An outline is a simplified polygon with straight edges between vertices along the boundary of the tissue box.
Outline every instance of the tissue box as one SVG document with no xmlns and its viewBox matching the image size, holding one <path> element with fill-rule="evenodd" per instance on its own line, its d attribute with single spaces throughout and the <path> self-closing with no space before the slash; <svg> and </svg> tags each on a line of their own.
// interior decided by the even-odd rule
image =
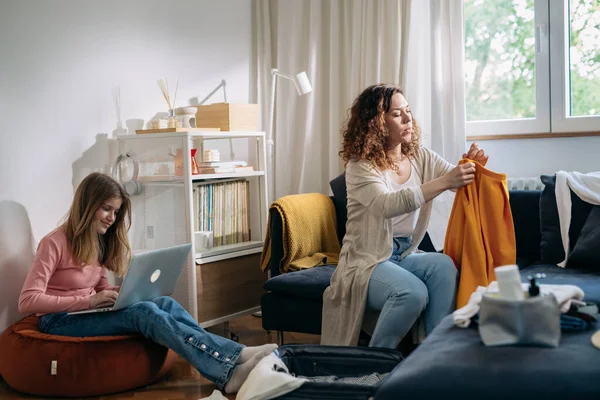
<svg viewBox="0 0 600 400">
<path fill-rule="evenodd" d="M 551 295 L 543 295 L 527 298 L 521 301 L 508 300 L 501 298 L 496 294 L 484 294 L 481 302 L 479 320 L 479 334 L 485 346 L 520 345 L 558 347 L 561 336 L 560 311 L 555 297 Z"/>
<path fill-rule="evenodd" d="M 197 110 L 195 122 L 196 127 L 220 128 L 221 131 L 258 131 L 259 112 L 259 108 L 258 104 L 240 104 L 218 103 L 196 106 Z"/>
</svg>

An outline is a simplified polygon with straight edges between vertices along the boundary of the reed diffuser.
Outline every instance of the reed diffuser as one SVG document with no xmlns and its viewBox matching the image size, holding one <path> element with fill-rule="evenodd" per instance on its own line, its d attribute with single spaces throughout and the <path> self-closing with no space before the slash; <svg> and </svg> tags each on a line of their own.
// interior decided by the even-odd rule
<svg viewBox="0 0 600 400">
<path fill-rule="evenodd" d="M 127 129 L 123 128 L 123 123 L 121 117 L 121 103 L 120 86 L 116 86 L 112 91 L 114 104 L 117 120 L 117 128 L 113 132 L 113 137 L 121 136 L 123 135 L 127 135 L 128 133 Z"/>
<path fill-rule="evenodd" d="M 175 115 L 175 104 L 178 86 L 178 80 L 177 78 L 175 90 L 173 97 L 173 101 L 171 104 L 171 100 L 169 90 L 168 81 L 166 78 L 164 81 L 161 79 L 157 81 L 157 82 L 160 89 L 167 104 L 168 108 L 168 128 L 177 128 L 178 124 Z"/>
</svg>

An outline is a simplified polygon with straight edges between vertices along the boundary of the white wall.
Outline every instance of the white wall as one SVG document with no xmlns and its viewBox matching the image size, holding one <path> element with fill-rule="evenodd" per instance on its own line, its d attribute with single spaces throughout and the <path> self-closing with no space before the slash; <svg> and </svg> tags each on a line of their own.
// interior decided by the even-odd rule
<svg viewBox="0 0 600 400">
<path fill-rule="evenodd" d="M 159 78 L 168 78 L 171 86 L 179 77 L 178 106 L 189 104 L 193 97 L 205 98 L 224 78 L 227 82 L 227 100 L 232 103 L 249 101 L 251 42 L 251 21 L 250 0 L 105 0 L 101 1 L 85 0 L 0 0 L 0 200 L 11 200 L 23 205 L 28 212 L 36 242 L 55 227 L 68 209 L 76 183 L 89 172 L 107 169 L 108 140 L 97 134 L 106 132 L 110 138 L 116 125 L 111 89 L 120 84 L 123 120 L 138 118 L 148 121 L 158 112 L 167 112 L 167 107 L 156 82 Z M 222 92 L 214 96 L 209 102 L 223 101 Z"/>
<path fill-rule="evenodd" d="M 585 173 L 600 170 L 600 137 L 577 137 L 575 138 L 531 139 L 480 141 L 478 145 L 489 154 L 490 158 L 487 167 L 494 171 L 507 174 L 508 177 L 538 177 L 543 174 L 552 174 L 559 170 L 572 171 L 577 171 Z"/>
</svg>

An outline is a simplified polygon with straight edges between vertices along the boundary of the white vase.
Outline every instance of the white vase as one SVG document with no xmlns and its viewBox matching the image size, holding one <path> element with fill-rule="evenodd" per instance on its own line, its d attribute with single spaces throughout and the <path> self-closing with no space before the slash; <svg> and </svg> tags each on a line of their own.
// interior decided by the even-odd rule
<svg viewBox="0 0 600 400">
<path fill-rule="evenodd" d="M 195 116 L 197 111 L 197 107 L 181 107 L 175 109 L 175 112 L 178 117 L 181 117 L 181 128 L 191 128 L 195 127 L 195 121 L 191 121 L 191 119 L 195 119 Z"/>
</svg>

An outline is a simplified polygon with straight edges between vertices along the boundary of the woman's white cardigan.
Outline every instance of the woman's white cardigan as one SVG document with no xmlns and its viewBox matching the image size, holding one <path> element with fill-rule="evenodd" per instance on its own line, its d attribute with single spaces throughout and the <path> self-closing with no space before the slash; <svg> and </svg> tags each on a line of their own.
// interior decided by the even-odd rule
<svg viewBox="0 0 600 400">
<path fill-rule="evenodd" d="M 357 345 L 366 304 L 369 279 L 376 265 L 388 259 L 392 252 L 392 217 L 417 210 L 418 206 L 415 200 L 415 188 L 407 188 L 395 191 L 386 173 L 377 169 L 368 161 L 348 162 L 346 169 L 347 201 L 347 223 L 338 265 L 332 277 L 330 286 L 323 293 L 323 307 L 321 345 L 342 345 L 353 346 Z M 421 146 L 411 162 L 413 169 L 424 183 L 444 175 L 454 167 L 436 153 Z M 421 209 L 412 246 L 403 253 L 402 257 L 414 251 L 420 243 L 426 232 L 431 212 L 431 202 L 427 202 Z"/>
</svg>

